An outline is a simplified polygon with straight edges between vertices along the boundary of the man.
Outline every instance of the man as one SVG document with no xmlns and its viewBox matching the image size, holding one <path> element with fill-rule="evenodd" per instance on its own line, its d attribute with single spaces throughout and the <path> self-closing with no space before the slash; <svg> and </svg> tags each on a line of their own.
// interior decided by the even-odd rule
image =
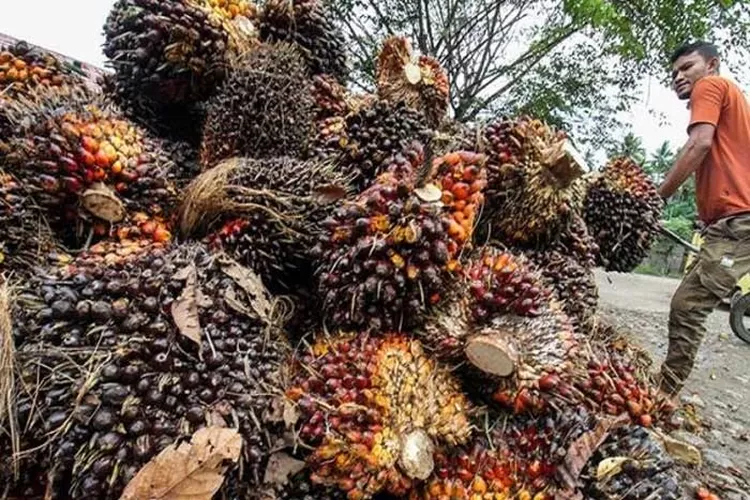
<svg viewBox="0 0 750 500">
<path fill-rule="evenodd" d="M 704 243 L 696 263 L 683 279 L 672 300 L 669 322 L 669 349 L 659 377 L 662 391 L 675 395 L 681 390 L 693 367 L 696 355 L 705 333 L 704 322 L 708 315 L 733 288 L 740 277 L 750 270 L 750 105 L 740 89 L 728 79 L 719 76 L 720 58 L 716 47 L 706 41 L 681 46 L 672 57 L 672 87 L 681 100 L 689 100 L 690 120 L 688 128 L 689 138 L 658 191 L 667 200 L 694 172 L 696 176 L 696 193 L 699 217 L 704 224 Z"/>
</svg>

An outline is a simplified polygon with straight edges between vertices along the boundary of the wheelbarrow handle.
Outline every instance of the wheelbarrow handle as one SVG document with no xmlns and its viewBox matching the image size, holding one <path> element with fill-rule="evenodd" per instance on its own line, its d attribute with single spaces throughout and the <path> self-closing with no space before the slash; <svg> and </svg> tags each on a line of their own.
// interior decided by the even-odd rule
<svg viewBox="0 0 750 500">
<path fill-rule="evenodd" d="M 679 244 L 690 251 L 697 254 L 701 251 L 699 248 L 691 243 L 685 240 L 675 233 L 662 225 L 660 229 L 661 233 L 673 241 Z"/>
</svg>

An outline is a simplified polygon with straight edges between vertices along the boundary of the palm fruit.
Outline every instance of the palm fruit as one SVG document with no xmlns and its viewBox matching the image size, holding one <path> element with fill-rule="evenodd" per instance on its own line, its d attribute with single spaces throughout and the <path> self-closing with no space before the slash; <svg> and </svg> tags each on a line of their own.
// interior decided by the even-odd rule
<svg viewBox="0 0 750 500">
<path fill-rule="evenodd" d="M 426 479 L 433 471 L 432 450 L 443 446 L 455 446 L 466 442 L 470 435 L 470 405 L 461 392 L 458 382 L 447 370 L 425 356 L 419 343 L 401 335 L 370 336 L 366 334 L 318 338 L 309 350 L 299 356 L 299 366 L 288 394 L 301 414 L 299 436 L 313 450 L 307 461 L 312 471 L 311 478 L 314 483 L 337 487 L 347 493 L 349 498 L 370 498 L 378 492 L 388 492 L 403 498 L 418 480 Z"/>
<path fill-rule="evenodd" d="M 347 115 L 351 110 L 349 99 L 347 93 L 346 88 L 329 75 L 315 75 L 313 78 L 313 88 L 312 92 L 317 111 L 316 116 L 317 120 L 323 120 L 332 117 L 342 117 Z"/>
<path fill-rule="evenodd" d="M 330 203 L 348 194 L 351 181 L 329 163 L 304 162 L 284 157 L 264 160 L 234 158 L 223 162 L 198 177 L 185 191 L 179 214 L 179 232 L 186 237 L 202 237 L 207 235 L 210 245 L 223 249 L 259 274 L 265 283 L 274 290 L 282 289 L 288 291 L 311 279 L 311 259 L 310 250 L 323 230 L 318 224 L 331 212 Z"/>
<path fill-rule="evenodd" d="M 287 484 L 281 487 L 277 487 L 273 493 L 267 494 L 261 498 L 264 500 L 347 500 L 346 493 L 334 487 L 328 487 L 315 484 L 311 481 L 308 471 L 304 470 L 290 478 Z"/>
<path fill-rule="evenodd" d="M 295 44 L 304 56 L 308 68 L 313 75 L 326 74 L 345 84 L 348 74 L 346 59 L 346 42 L 341 31 L 336 27 L 326 9 L 319 0 L 269 0 L 264 5 L 259 15 L 260 38 L 265 42 L 286 42 Z"/>
<path fill-rule="evenodd" d="M 588 360 L 586 378 L 576 384 L 578 390 L 587 400 L 589 407 L 598 408 L 605 413 L 612 415 L 629 414 L 633 423 L 647 427 L 658 424 L 669 427 L 673 424 L 671 419 L 676 405 L 658 389 L 651 379 L 652 363 L 651 357 L 645 350 L 637 347 L 629 340 L 632 336 L 597 318 L 590 330 L 589 347 L 584 353 L 584 357 Z"/>
<path fill-rule="evenodd" d="M 152 216 L 168 217 L 175 203 L 176 193 L 173 184 L 177 172 L 174 163 L 163 153 L 160 142 L 150 137 L 119 114 L 118 110 L 105 102 L 102 97 L 78 88 L 63 90 L 47 89 L 34 93 L 33 98 L 16 100 L 6 111 L 16 125 L 12 133 L 0 143 L 0 148 L 8 152 L 5 160 L 19 181 L 38 205 L 46 210 L 52 224 L 62 221 L 116 223 L 136 212 L 144 212 Z M 74 234 L 68 226 L 65 237 Z"/>
<path fill-rule="evenodd" d="M 262 45 L 232 61 L 231 70 L 220 91 L 209 101 L 201 151 L 201 160 L 205 168 L 211 167 L 221 160 L 236 156 L 247 156 L 257 158 L 280 156 L 300 156 L 306 145 L 306 140 L 311 130 L 315 109 L 310 86 L 302 60 L 295 48 L 287 44 Z"/>
<path fill-rule="evenodd" d="M 663 206 L 663 202 L 654 185 L 639 165 L 627 158 L 612 159 L 595 180 L 589 184 L 586 195 L 584 216 L 587 226 L 600 248 L 600 263 L 609 271 L 630 272 L 645 258 L 660 228 L 660 218 Z"/>
<path fill-rule="evenodd" d="M 477 321 L 487 321 L 499 314 L 509 313 L 521 316 L 534 316 L 539 315 L 549 300 L 550 292 L 542 283 L 542 278 L 535 266 L 522 256 L 516 256 L 509 252 L 493 247 L 487 247 L 465 267 L 472 296 L 472 312 Z"/>
<path fill-rule="evenodd" d="M 448 230 L 449 235 L 459 243 L 464 251 L 471 248 L 471 240 L 478 215 L 481 211 L 484 201 L 484 190 L 486 186 L 486 156 L 467 151 L 449 152 L 433 160 L 430 175 L 432 181 L 442 192 L 441 200 L 446 210 L 450 215 Z"/>
<path fill-rule="evenodd" d="M 462 498 L 476 500 L 487 498 L 522 498 L 538 500 L 550 500 L 554 498 L 568 498 L 556 477 L 558 466 L 576 440 L 594 427 L 596 420 L 582 408 L 566 409 L 536 418 L 510 418 L 506 415 L 492 415 L 497 421 L 485 423 L 485 433 L 479 433 L 465 446 L 437 452 L 435 474 L 409 496 L 411 500 L 423 499 Z"/>
<path fill-rule="evenodd" d="M 253 15 L 252 3 L 242 0 L 218 3 L 210 0 L 117 0 L 104 26 L 104 51 L 116 73 L 116 86 L 120 94 L 126 97 L 137 96 L 157 105 L 191 104 L 208 98 L 225 75 L 227 60 L 231 52 L 242 52 L 252 45 L 253 28 L 248 17 Z"/>
<path fill-rule="evenodd" d="M 627 500 L 637 500 L 649 498 L 658 498 L 664 500 L 675 500 L 689 497 L 681 488 L 674 462 L 660 442 L 641 427 L 627 426 L 614 431 L 607 440 L 596 452 L 585 468 L 581 478 L 584 484 L 583 491 L 587 498 L 598 500 L 618 499 Z M 604 460 L 614 460 L 619 462 L 608 467 Z M 608 473 L 599 473 L 601 467 Z"/>
<path fill-rule="evenodd" d="M 485 221 L 493 237 L 507 239 L 514 243 L 523 244 L 546 239 L 560 231 L 579 208 L 583 201 L 583 188 L 577 179 L 584 172 L 566 151 L 566 136 L 539 120 L 524 117 L 514 121 L 501 120 L 488 126 L 485 132 L 489 158 L 488 167 L 487 207 Z"/>
<path fill-rule="evenodd" d="M 318 291 L 323 301 L 326 318 L 335 326 L 367 328 L 373 332 L 408 329 L 424 320 L 423 314 L 440 301 L 448 286 L 448 281 L 459 268 L 457 258 L 463 242 L 450 232 L 451 223 L 456 219 L 439 202 L 443 191 L 438 187 L 415 189 L 416 176 L 424 161 L 421 148 L 416 147 L 392 158 L 387 172 L 381 175 L 374 184 L 351 201 L 343 202 L 322 224 L 326 231 L 313 250 L 318 262 Z"/>
<path fill-rule="evenodd" d="M 534 248 L 534 250 L 552 250 L 573 258 L 579 265 L 587 269 L 593 269 L 597 264 L 599 249 L 598 245 L 590 233 L 582 216 L 577 213 L 572 217 L 567 225 L 551 240 L 544 242 L 543 246 Z"/>
<path fill-rule="evenodd" d="M 391 36 L 385 40 L 377 61 L 376 76 L 378 95 L 381 99 L 394 102 L 403 102 L 410 107 L 424 113 L 431 125 L 436 126 L 441 122 L 445 115 L 449 101 L 449 83 L 446 73 L 437 60 L 428 56 L 414 57 L 411 45 L 407 39 L 403 37 Z"/>
<path fill-rule="evenodd" d="M 10 272 L 22 279 L 36 267 L 45 263 L 48 257 L 55 257 L 57 247 L 52 230 L 46 220 L 43 211 L 38 208 L 18 180 L 13 176 L 0 170 L 0 273 Z"/>
<path fill-rule="evenodd" d="M 306 156 L 310 159 L 321 161 L 325 161 L 330 160 L 337 161 L 341 158 L 342 152 L 348 144 L 349 140 L 346 128 L 346 119 L 341 116 L 332 116 L 315 122 Z"/>
<path fill-rule="evenodd" d="M 368 186 L 387 166 L 386 160 L 399 153 L 415 141 L 428 145 L 432 135 L 422 114 L 409 108 L 403 103 L 394 104 L 379 100 L 368 106 L 362 107 L 359 111 L 349 115 L 346 119 L 346 145 L 343 152 L 342 163 L 360 177 L 359 184 L 364 187 Z"/>
<path fill-rule="evenodd" d="M 38 87 L 56 87 L 85 85 L 85 78 L 83 73 L 72 65 L 62 62 L 50 53 L 36 47 L 32 47 L 26 42 L 20 41 L 12 45 L 7 46 L 0 44 L 0 96 L 0 100 L 12 100 L 19 96 L 26 95 Z M 7 118 L 0 112 L 0 136 L 5 134 L 11 125 L 7 122 Z"/>
<path fill-rule="evenodd" d="M 545 251 L 529 252 L 529 256 L 540 271 L 544 281 L 550 288 L 554 289 L 557 299 L 562 305 L 564 311 L 574 322 L 576 326 L 584 325 L 591 320 L 596 311 L 598 303 L 598 288 L 593 270 L 580 264 L 578 260 L 569 253 L 563 253 L 553 250 Z"/>
<path fill-rule="evenodd" d="M 271 300 L 256 275 L 225 256 L 216 256 L 197 243 L 169 249 L 149 245 L 105 263 L 89 256 L 31 280 L 18 295 L 14 318 L 18 374 L 16 395 L 17 437 L 27 460 L 46 469 L 48 498 L 118 498 L 123 488 L 144 464 L 167 446 L 207 425 L 236 427 L 243 438 L 242 475 L 236 467 L 231 476 L 247 487 L 259 486 L 268 453 L 284 426 L 265 416 L 276 394 L 280 394 L 281 366 L 287 355 L 287 344 L 276 321 Z M 0 436 L 2 458 L 10 457 L 10 439 Z M 4 477 L 12 492 L 26 489 Z"/>
</svg>

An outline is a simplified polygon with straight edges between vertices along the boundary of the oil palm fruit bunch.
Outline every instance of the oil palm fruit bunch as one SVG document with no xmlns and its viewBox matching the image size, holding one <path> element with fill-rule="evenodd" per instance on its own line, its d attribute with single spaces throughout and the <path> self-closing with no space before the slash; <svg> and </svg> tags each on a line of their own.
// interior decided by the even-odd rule
<svg viewBox="0 0 750 500">
<path fill-rule="evenodd" d="M 668 427 L 673 424 L 671 418 L 676 408 L 674 403 L 662 394 L 651 380 L 652 359 L 646 351 L 633 345 L 629 340 L 629 335 L 597 317 L 590 329 L 589 342 L 590 346 L 582 358 L 587 359 L 587 377 L 577 384 L 578 390 L 585 395 L 589 405 L 611 415 L 628 413 L 635 424 L 647 427 L 657 424 Z"/>
<path fill-rule="evenodd" d="M 335 79 L 329 75 L 313 75 L 313 89 L 312 91 L 317 111 L 316 119 L 321 120 L 332 117 L 342 117 L 347 115 L 351 110 L 346 88 Z"/>
<path fill-rule="evenodd" d="M 347 125 L 346 119 L 341 116 L 332 116 L 315 122 L 313 129 L 312 134 L 306 155 L 307 158 L 322 161 L 332 160 L 337 161 L 341 158 L 342 154 L 349 142 L 348 134 L 346 129 Z"/>
<path fill-rule="evenodd" d="M 538 246 L 533 250 L 552 250 L 574 258 L 577 263 L 587 269 L 592 269 L 597 265 L 599 250 L 598 244 L 589 231 L 582 214 L 575 213 L 569 222 L 555 237 L 548 241 L 542 246 Z"/>
<path fill-rule="evenodd" d="M 13 175 L 0 171 L 0 272 L 4 273 L 8 271 L 22 279 L 37 266 L 44 264 L 48 256 L 53 258 L 57 248 L 52 229 L 47 222 L 44 211 L 38 208 L 21 183 Z"/>
<path fill-rule="evenodd" d="M 288 484 L 275 488 L 274 492 L 266 495 L 269 500 L 273 499 L 284 500 L 347 500 L 347 494 L 336 487 L 328 487 L 312 483 L 308 470 L 304 470 L 289 478 Z"/>
<path fill-rule="evenodd" d="M 346 56 L 346 42 L 342 33 L 335 25 L 323 4 L 317 0 L 268 0 L 259 14 L 260 38 L 265 42 L 287 42 L 296 45 L 304 57 L 308 68 L 313 75 L 327 74 L 331 76 L 344 85 L 348 75 Z"/>
<path fill-rule="evenodd" d="M 435 158 L 432 163 L 430 175 L 431 180 L 441 191 L 441 199 L 446 211 L 450 213 L 448 228 L 449 235 L 461 245 L 462 249 L 469 249 L 476 221 L 484 203 L 484 191 L 487 183 L 486 170 L 486 156 L 468 151 L 457 151 Z"/>
<path fill-rule="evenodd" d="M 594 427 L 596 420 L 582 408 L 561 410 L 544 416 L 508 419 L 507 415 L 491 415 L 496 421 L 484 433 L 478 432 L 466 446 L 441 451 L 436 454 L 436 472 L 409 498 L 418 499 L 462 498 L 476 500 L 487 498 L 510 498 L 544 500 L 555 498 L 567 498 L 556 477 L 558 466 L 576 440 Z"/>
<path fill-rule="evenodd" d="M 485 385 L 490 389 L 492 400 L 517 414 L 538 413 L 549 407 L 550 403 L 577 403 L 579 395 L 573 391 L 573 384 L 585 377 L 580 358 L 581 347 L 579 338 L 570 320 L 557 303 L 551 302 L 542 313 L 532 317 L 506 315 L 493 318 L 492 322 L 475 332 L 473 363 L 485 373 L 507 375 L 503 378 L 498 378 L 494 384 Z M 481 392 L 487 394 L 482 387 Z"/>
<path fill-rule="evenodd" d="M 663 202 L 654 185 L 639 165 L 629 158 L 616 158 L 611 160 L 595 180 L 589 184 L 586 195 L 584 216 L 589 231 L 598 243 L 600 250 L 600 262 L 608 271 L 630 272 L 645 258 L 660 228 L 660 219 L 663 206 Z"/>
<path fill-rule="evenodd" d="M 107 73 L 98 80 L 104 94 L 109 100 L 121 110 L 126 117 L 150 132 L 159 137 L 175 141 L 183 141 L 188 143 L 193 147 L 199 146 L 201 138 L 202 124 L 205 119 L 205 102 L 189 104 L 183 103 L 174 104 L 166 103 L 155 103 L 147 95 L 125 85 L 117 79 L 117 75 L 113 73 Z"/>
<path fill-rule="evenodd" d="M 409 108 L 403 103 L 394 104 L 381 100 L 377 100 L 346 117 L 346 134 L 347 140 L 341 163 L 360 176 L 359 184 L 366 188 L 387 166 L 387 162 L 392 156 L 401 152 L 416 140 L 428 146 L 433 133 L 428 127 L 423 114 Z"/>
<path fill-rule="evenodd" d="M 25 95 L 31 90 L 41 86 L 51 86 L 60 87 L 68 85 L 84 85 L 84 74 L 72 65 L 61 61 L 50 53 L 37 47 L 33 47 L 22 40 L 11 45 L 0 45 L 0 89 L 2 89 L 2 99 L 12 99 L 18 95 Z"/>
<path fill-rule="evenodd" d="M 252 46 L 253 28 L 248 16 L 252 16 L 254 11 L 252 4 L 244 0 L 229 1 L 220 3 L 208 0 L 117 0 L 104 26 L 104 52 L 115 71 L 117 92 L 125 97 L 134 96 L 144 97 L 155 106 L 177 104 L 189 105 L 206 99 L 223 79 L 229 55 L 234 52 L 242 52 Z"/>
<path fill-rule="evenodd" d="M 46 209 L 53 224 L 59 221 L 101 221 L 109 223 L 121 222 L 134 212 L 144 212 L 150 215 L 168 217 L 177 195 L 173 185 L 176 174 L 175 165 L 162 151 L 160 142 L 150 137 L 97 95 L 80 88 L 64 89 L 43 89 L 30 98 L 17 100 L 5 110 L 16 125 L 11 134 L 3 139 L 0 148 L 8 152 L 4 160 L 38 205 Z"/>
<path fill-rule="evenodd" d="M 373 185 L 355 198 L 338 206 L 322 224 L 326 231 L 312 251 L 318 261 L 318 290 L 323 301 L 326 318 L 335 326 L 365 328 L 375 332 L 387 330 L 399 331 L 419 324 L 427 311 L 440 301 L 447 290 L 451 279 L 459 270 L 458 256 L 463 242 L 450 232 L 454 214 L 440 203 L 444 190 L 437 184 L 430 184 L 421 188 L 416 188 L 416 178 L 424 162 L 421 146 L 417 145 L 392 158 L 387 172 L 381 175 Z"/>
<path fill-rule="evenodd" d="M 480 322 L 490 320 L 497 315 L 507 313 L 523 316 L 536 316 L 540 314 L 549 301 L 550 291 L 544 286 L 541 275 L 534 265 L 522 256 L 494 247 L 487 246 L 465 268 L 472 296 L 472 310 L 474 318 Z"/>
<path fill-rule="evenodd" d="M 489 155 L 486 221 L 493 237 L 504 238 L 514 243 L 523 244 L 549 238 L 563 228 L 583 202 L 583 186 L 577 181 L 584 170 L 567 151 L 566 136 L 539 120 L 523 117 L 514 121 L 503 120 L 489 125 L 484 132 Z"/>
<path fill-rule="evenodd" d="M 614 431 L 604 444 L 600 446 L 585 468 L 581 477 L 584 484 L 583 491 L 587 498 L 598 500 L 608 500 L 612 499 L 633 500 L 649 498 L 657 498 L 665 500 L 675 500 L 689 497 L 682 490 L 674 465 L 674 461 L 659 442 L 645 428 L 634 426 L 627 426 Z M 617 461 L 609 467 L 605 461 L 609 459 Z"/>
<path fill-rule="evenodd" d="M 376 71 L 376 78 L 379 97 L 384 100 L 394 102 L 403 102 L 410 107 L 421 112 L 425 115 L 432 126 L 438 126 L 445 116 L 449 101 L 449 84 L 446 72 L 435 58 L 427 56 L 415 57 L 410 42 L 405 37 L 391 36 L 385 40 L 378 56 Z"/>
<path fill-rule="evenodd" d="M 210 168 L 220 161 L 235 156 L 247 156 L 257 158 L 280 156 L 300 156 L 306 145 L 306 139 L 310 133 L 315 111 L 311 87 L 303 61 L 295 48 L 288 44 L 263 44 L 233 60 L 230 71 L 222 87 L 208 104 L 201 151 L 201 159 L 204 167 Z"/>
<path fill-rule="evenodd" d="M 331 203 L 346 196 L 350 190 L 350 180 L 330 163 L 305 162 L 285 157 L 257 160 L 245 158 L 234 158 L 223 162 L 199 176 L 185 191 L 178 217 L 180 233 L 186 237 L 207 237 L 213 248 L 221 248 L 260 275 L 264 282 L 275 291 L 281 289 L 288 291 L 305 281 L 311 281 L 311 261 L 310 249 L 323 231 L 319 224 L 331 211 Z"/>
<path fill-rule="evenodd" d="M 466 442 L 471 433 L 470 416 L 471 408 L 461 391 L 457 380 L 445 369 L 426 356 L 418 342 L 402 335 L 392 334 L 374 337 L 365 333 L 318 338 L 309 350 L 298 355 L 298 365 L 291 389 L 287 392 L 301 414 L 299 436 L 313 450 L 307 461 L 312 471 L 311 478 L 314 483 L 337 487 L 347 493 L 349 498 L 369 498 L 380 492 L 387 492 L 403 498 L 417 482 L 430 476 L 434 468 L 432 451 L 441 446 L 453 447 Z"/>
<path fill-rule="evenodd" d="M 523 257 L 498 248 L 487 247 L 474 253 L 463 266 L 464 279 L 451 288 L 444 301 L 434 307 L 424 324 L 416 333 L 426 346 L 441 359 L 461 364 L 469 377 L 491 380 L 511 375 L 517 369 L 518 351 L 514 334 L 502 331 L 502 327 L 498 327 L 498 331 L 493 331 L 493 326 L 496 322 L 509 321 L 508 316 L 520 321 L 525 317 L 532 317 L 545 314 L 550 305 L 551 290 L 546 287 L 539 273 L 529 261 Z"/>
<path fill-rule="evenodd" d="M 255 486 L 264 473 L 267 455 L 281 426 L 264 416 L 280 386 L 280 368 L 287 355 L 287 344 L 276 321 L 271 300 L 256 275 L 225 256 L 216 256 L 201 244 L 189 244 L 171 249 L 147 245 L 106 265 L 88 257 L 35 278 L 19 293 L 15 316 L 16 357 L 18 372 L 16 404 L 20 442 L 30 451 L 29 461 L 35 460 L 47 470 L 47 490 L 49 498 L 116 498 L 139 469 L 165 447 L 203 427 L 213 425 L 237 428 L 242 437 L 244 470 L 238 481 Z M 3 457 L 9 457 L 10 441 L 4 437 L 0 442 Z"/>
<path fill-rule="evenodd" d="M 573 256 L 569 253 L 562 253 L 555 250 L 528 252 L 530 258 L 541 272 L 545 284 L 555 291 L 556 298 L 561 304 L 566 314 L 573 320 L 576 327 L 584 325 L 592 319 L 596 311 L 598 303 L 598 289 L 595 276 L 592 269 L 584 266 Z"/>
</svg>

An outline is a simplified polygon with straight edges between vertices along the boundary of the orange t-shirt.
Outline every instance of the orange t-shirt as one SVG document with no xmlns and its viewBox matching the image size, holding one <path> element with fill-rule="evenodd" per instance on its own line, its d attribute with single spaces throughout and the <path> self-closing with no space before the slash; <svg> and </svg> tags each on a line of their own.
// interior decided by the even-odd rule
<svg viewBox="0 0 750 500">
<path fill-rule="evenodd" d="M 691 116 L 689 128 L 696 124 L 709 123 L 716 127 L 710 152 L 696 172 L 696 191 L 699 216 L 702 221 L 708 224 L 725 217 L 745 212 L 750 212 L 750 105 L 738 86 L 729 80 L 719 76 L 708 76 L 699 80 L 692 91 L 690 99 Z"/>
</svg>

